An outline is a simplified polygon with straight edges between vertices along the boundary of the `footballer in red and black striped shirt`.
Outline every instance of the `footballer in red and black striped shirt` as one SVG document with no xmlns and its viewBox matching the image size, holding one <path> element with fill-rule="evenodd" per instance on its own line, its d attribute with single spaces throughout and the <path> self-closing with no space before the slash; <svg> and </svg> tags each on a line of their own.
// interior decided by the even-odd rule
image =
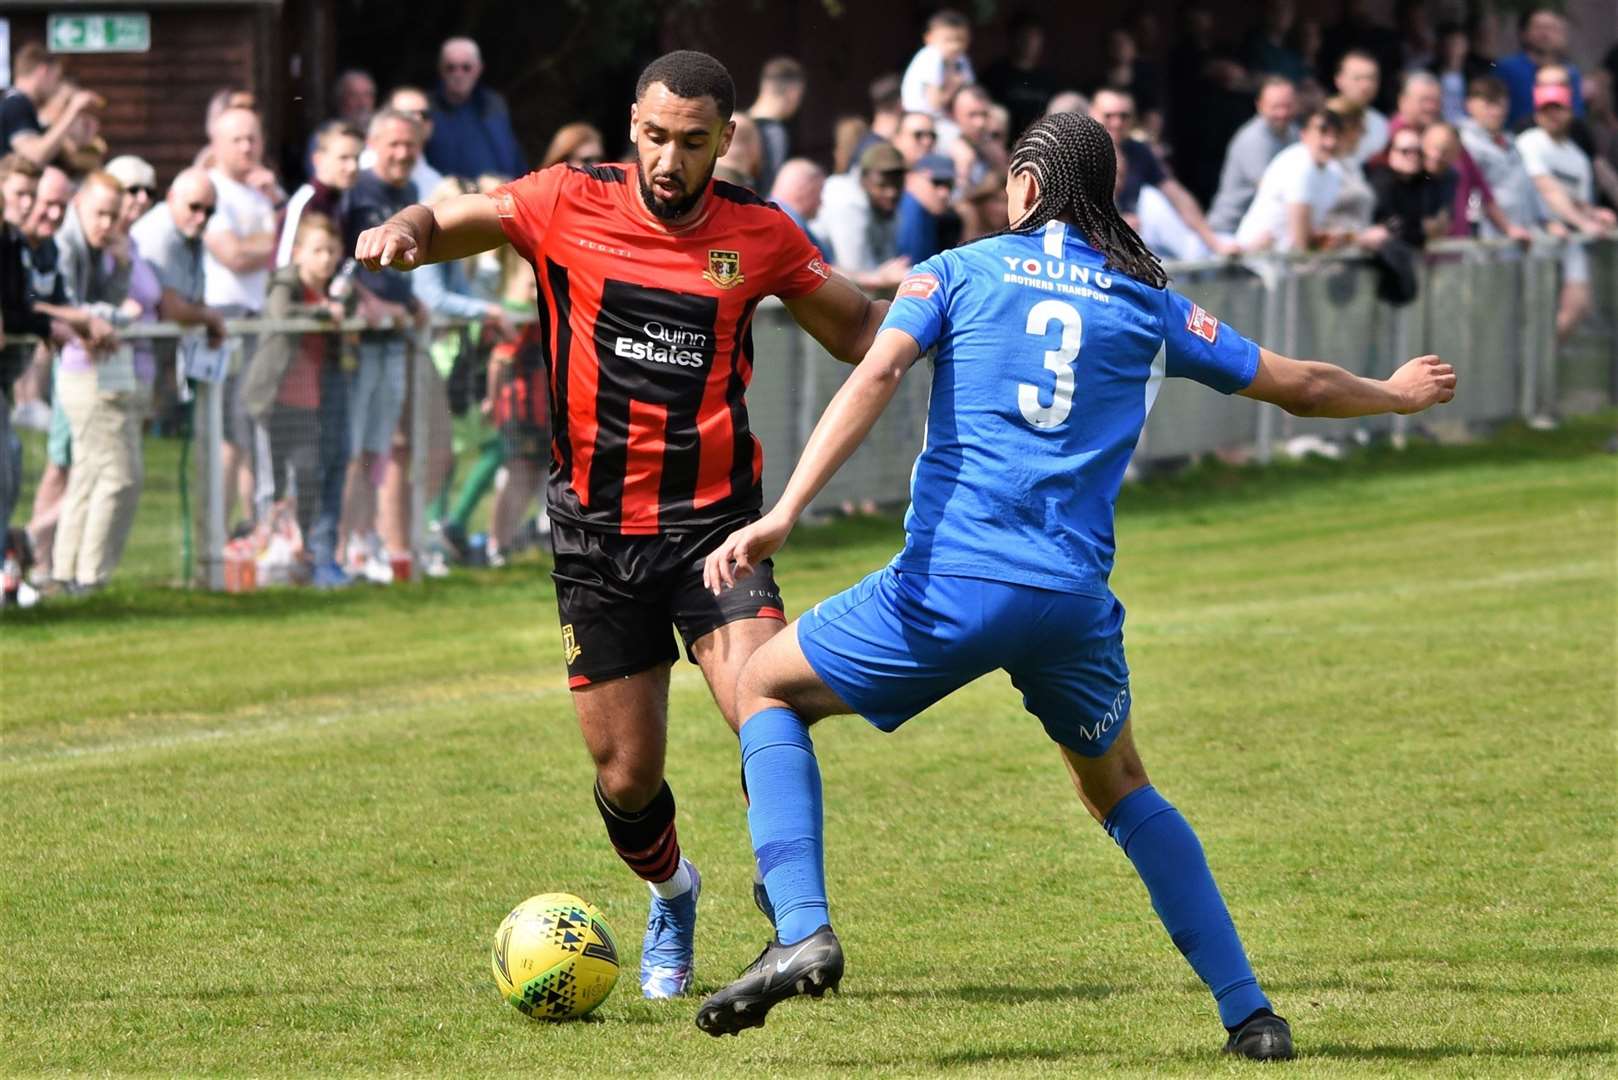
<svg viewBox="0 0 1618 1080">
<path fill-rule="evenodd" d="M 553 457 L 548 497 L 564 653 L 580 726 L 597 766 L 596 800 L 617 853 L 655 892 L 642 961 L 642 991 L 651 998 L 683 993 L 689 985 L 698 878 L 676 840 L 673 794 L 663 778 L 669 666 L 678 656 L 670 624 L 680 633 L 732 729 L 739 728 L 735 685 L 743 663 L 785 624 L 781 600 L 767 563 L 717 597 L 702 585 L 703 560 L 734 528 L 758 516 L 762 451 L 749 426 L 745 396 L 752 369 L 751 320 L 762 297 L 779 295 L 797 322 L 838 359 L 857 363 L 869 347 L 886 309 L 822 263 L 814 246 L 785 213 L 741 188 L 712 180 L 714 164 L 729 148 L 736 91 L 727 71 L 708 55 L 683 50 L 657 59 L 641 75 L 630 117 L 636 160 L 620 165 L 545 168 L 485 195 L 465 195 L 430 208 L 414 206 L 358 238 L 355 255 L 366 265 L 404 268 L 464 257 L 508 242 L 533 265 L 539 285 L 539 316 L 552 405 Z"/>
</svg>

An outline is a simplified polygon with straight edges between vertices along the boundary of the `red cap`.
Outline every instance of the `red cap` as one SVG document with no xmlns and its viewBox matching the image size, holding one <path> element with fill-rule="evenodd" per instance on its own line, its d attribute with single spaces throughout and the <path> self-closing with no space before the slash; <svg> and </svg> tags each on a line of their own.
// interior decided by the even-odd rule
<svg viewBox="0 0 1618 1080">
<path fill-rule="evenodd" d="M 1534 106 L 1538 108 L 1553 105 L 1557 105 L 1568 108 L 1572 108 L 1572 92 L 1569 86 L 1562 84 L 1541 84 L 1534 87 L 1533 96 Z"/>
</svg>

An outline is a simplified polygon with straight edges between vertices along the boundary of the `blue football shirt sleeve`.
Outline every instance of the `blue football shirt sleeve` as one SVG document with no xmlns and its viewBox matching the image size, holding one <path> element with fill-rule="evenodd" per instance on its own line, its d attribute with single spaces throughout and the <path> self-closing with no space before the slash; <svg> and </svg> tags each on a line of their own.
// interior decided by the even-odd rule
<svg viewBox="0 0 1618 1080">
<path fill-rule="evenodd" d="M 924 353 L 934 345 L 942 334 L 945 325 L 950 283 L 950 261 L 941 255 L 919 263 L 901 282 L 879 332 L 890 328 L 901 330 L 913 338 Z"/>
<path fill-rule="evenodd" d="M 1227 395 L 1248 387 L 1258 372 L 1259 346 L 1191 301 L 1171 290 L 1164 290 L 1163 324 L 1166 376 L 1190 378 Z"/>
</svg>

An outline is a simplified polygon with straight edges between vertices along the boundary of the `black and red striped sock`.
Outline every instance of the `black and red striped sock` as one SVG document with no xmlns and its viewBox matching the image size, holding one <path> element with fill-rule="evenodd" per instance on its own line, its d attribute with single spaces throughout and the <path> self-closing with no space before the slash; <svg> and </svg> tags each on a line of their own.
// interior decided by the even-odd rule
<svg viewBox="0 0 1618 1080">
<path fill-rule="evenodd" d="M 675 821 L 676 804 L 671 789 L 665 781 L 652 801 L 641 810 L 632 812 L 614 806 L 603 794 L 598 781 L 594 790 L 596 804 L 606 825 L 609 837 L 619 856 L 637 876 L 651 883 L 666 882 L 681 868 L 681 853 Z"/>
</svg>

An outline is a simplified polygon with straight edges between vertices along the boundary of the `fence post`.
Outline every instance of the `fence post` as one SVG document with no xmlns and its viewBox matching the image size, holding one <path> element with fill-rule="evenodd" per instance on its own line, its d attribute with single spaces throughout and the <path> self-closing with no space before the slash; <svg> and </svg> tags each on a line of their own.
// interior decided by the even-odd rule
<svg viewBox="0 0 1618 1080">
<path fill-rule="evenodd" d="M 1280 341 L 1285 335 L 1280 287 L 1284 276 L 1284 264 L 1277 258 L 1264 258 L 1257 267 L 1263 288 L 1262 317 L 1264 340 L 1268 343 Z M 1272 459 L 1276 408 L 1263 402 L 1257 404 L 1258 412 L 1256 439 L 1256 457 L 1261 464 L 1268 464 Z"/>
<path fill-rule="evenodd" d="M 196 449 L 197 511 L 200 515 L 200 542 L 197 546 L 197 567 L 203 588 L 217 592 L 224 588 L 225 504 L 225 478 L 222 465 L 224 392 L 224 382 L 198 381 L 196 385 L 196 401 L 193 407 L 193 437 Z"/>
<path fill-rule="evenodd" d="M 427 534 L 427 500 L 430 417 L 429 399 L 432 358 L 430 350 L 432 331 L 430 327 L 412 335 L 407 355 L 411 407 L 410 414 L 410 511 L 408 540 L 413 574 L 419 576 L 423 573 Z"/>
<path fill-rule="evenodd" d="M 1521 287 L 1517 290 L 1521 301 L 1518 410 L 1520 419 L 1527 421 L 1535 414 L 1538 366 L 1538 343 L 1537 322 L 1541 316 L 1538 283 L 1541 245 L 1535 243 L 1521 262 Z"/>
</svg>

